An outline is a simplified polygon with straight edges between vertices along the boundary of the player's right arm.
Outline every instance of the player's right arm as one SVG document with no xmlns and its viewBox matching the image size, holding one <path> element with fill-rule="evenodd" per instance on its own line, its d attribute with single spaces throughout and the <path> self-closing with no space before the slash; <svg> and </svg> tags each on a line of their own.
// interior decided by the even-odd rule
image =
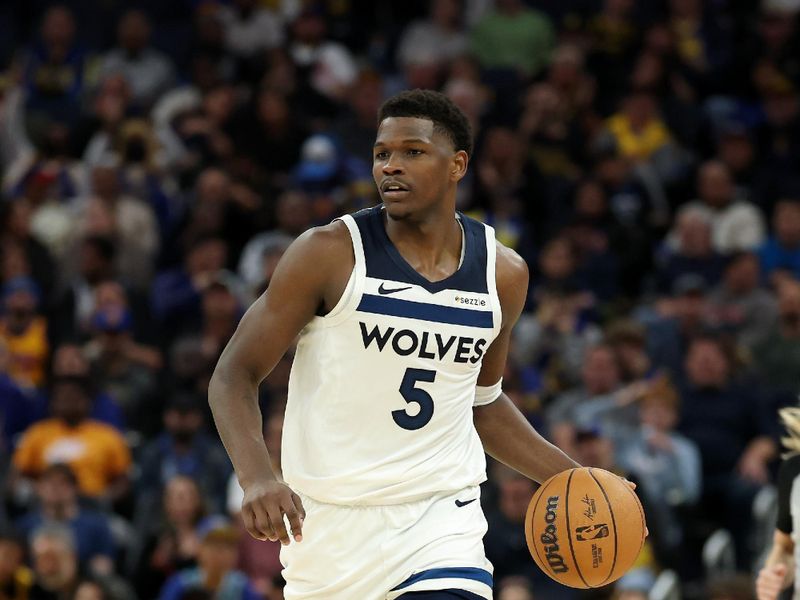
<svg viewBox="0 0 800 600">
<path fill-rule="evenodd" d="M 790 585 L 793 580 L 795 566 L 793 557 L 794 543 L 790 535 L 776 528 L 774 535 L 773 546 L 767 558 L 764 566 L 759 572 L 756 582 L 757 600 L 776 600 L 784 589 Z"/>
<path fill-rule="evenodd" d="M 209 385 L 209 401 L 217 428 L 244 491 L 242 514 L 245 526 L 250 534 L 259 539 L 279 539 L 286 545 L 290 540 L 282 518 L 287 514 L 295 540 L 300 541 L 304 512 L 300 498 L 273 473 L 262 431 L 262 418 L 257 397 L 259 384 L 272 370 L 301 331 L 318 312 L 328 312 L 335 306 L 343 292 L 354 262 L 349 235 L 344 224 L 337 221 L 330 225 L 310 230 L 299 237 L 288 249 L 277 266 L 268 288 L 248 309 L 221 355 Z"/>
</svg>

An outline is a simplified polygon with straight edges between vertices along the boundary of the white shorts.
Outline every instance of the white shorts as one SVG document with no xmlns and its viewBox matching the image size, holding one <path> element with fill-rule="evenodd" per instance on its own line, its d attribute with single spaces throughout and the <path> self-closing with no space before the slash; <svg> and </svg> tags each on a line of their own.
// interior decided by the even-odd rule
<svg viewBox="0 0 800 600">
<path fill-rule="evenodd" d="M 492 565 L 485 557 L 483 539 L 488 527 L 480 505 L 480 487 L 471 487 L 457 493 L 399 505 L 352 507 L 319 503 L 300 493 L 306 513 L 301 544 L 294 542 L 282 548 L 283 575 L 287 583 L 284 593 L 286 600 L 394 600 L 406 592 L 436 590 L 458 590 L 472 593 L 476 599 L 492 599 Z"/>
</svg>

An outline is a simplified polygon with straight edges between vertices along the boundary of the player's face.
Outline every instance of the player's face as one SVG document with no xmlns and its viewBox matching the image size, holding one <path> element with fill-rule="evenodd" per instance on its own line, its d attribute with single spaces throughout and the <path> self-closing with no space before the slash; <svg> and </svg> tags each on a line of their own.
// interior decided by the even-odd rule
<svg viewBox="0 0 800 600">
<path fill-rule="evenodd" d="M 439 205 L 447 194 L 455 189 L 455 185 L 465 172 L 467 157 L 464 151 L 456 152 L 447 136 L 435 130 L 433 122 L 427 119 L 407 117 L 391 117 L 383 120 L 379 127 L 373 154 L 373 176 L 389 216 L 395 219 L 403 219 L 426 212 L 431 208 Z"/>
</svg>

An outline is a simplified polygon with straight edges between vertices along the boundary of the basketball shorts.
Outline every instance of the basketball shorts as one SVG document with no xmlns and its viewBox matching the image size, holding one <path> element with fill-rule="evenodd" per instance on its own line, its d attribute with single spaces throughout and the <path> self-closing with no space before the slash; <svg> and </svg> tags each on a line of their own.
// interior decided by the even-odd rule
<svg viewBox="0 0 800 600">
<path fill-rule="evenodd" d="M 439 590 L 463 590 L 465 596 L 477 599 L 492 599 L 492 566 L 485 556 L 483 541 L 488 526 L 480 505 L 480 487 L 471 487 L 457 493 L 432 497 L 421 501 L 396 505 L 352 507 L 320 503 L 300 493 L 306 513 L 303 529 L 303 542 L 282 547 L 281 558 L 286 586 L 284 592 L 286 600 L 394 600 L 409 592 Z"/>
</svg>

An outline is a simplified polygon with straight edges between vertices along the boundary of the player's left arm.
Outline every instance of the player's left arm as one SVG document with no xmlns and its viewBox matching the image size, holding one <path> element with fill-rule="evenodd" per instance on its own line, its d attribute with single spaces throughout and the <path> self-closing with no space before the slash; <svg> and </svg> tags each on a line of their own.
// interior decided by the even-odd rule
<svg viewBox="0 0 800 600">
<path fill-rule="evenodd" d="M 554 474 L 580 465 L 573 460 L 557 447 L 546 440 L 535 430 L 506 394 L 501 393 L 493 402 L 473 408 L 474 423 L 485 450 L 489 455 L 537 482 L 544 481 Z M 513 327 L 521 314 L 526 298 L 528 286 L 528 268 L 523 259 L 513 251 L 497 243 L 496 277 L 498 294 L 502 310 L 502 323 L 500 333 L 486 352 L 477 385 L 489 387 L 498 383 L 503 376 Z"/>
</svg>

